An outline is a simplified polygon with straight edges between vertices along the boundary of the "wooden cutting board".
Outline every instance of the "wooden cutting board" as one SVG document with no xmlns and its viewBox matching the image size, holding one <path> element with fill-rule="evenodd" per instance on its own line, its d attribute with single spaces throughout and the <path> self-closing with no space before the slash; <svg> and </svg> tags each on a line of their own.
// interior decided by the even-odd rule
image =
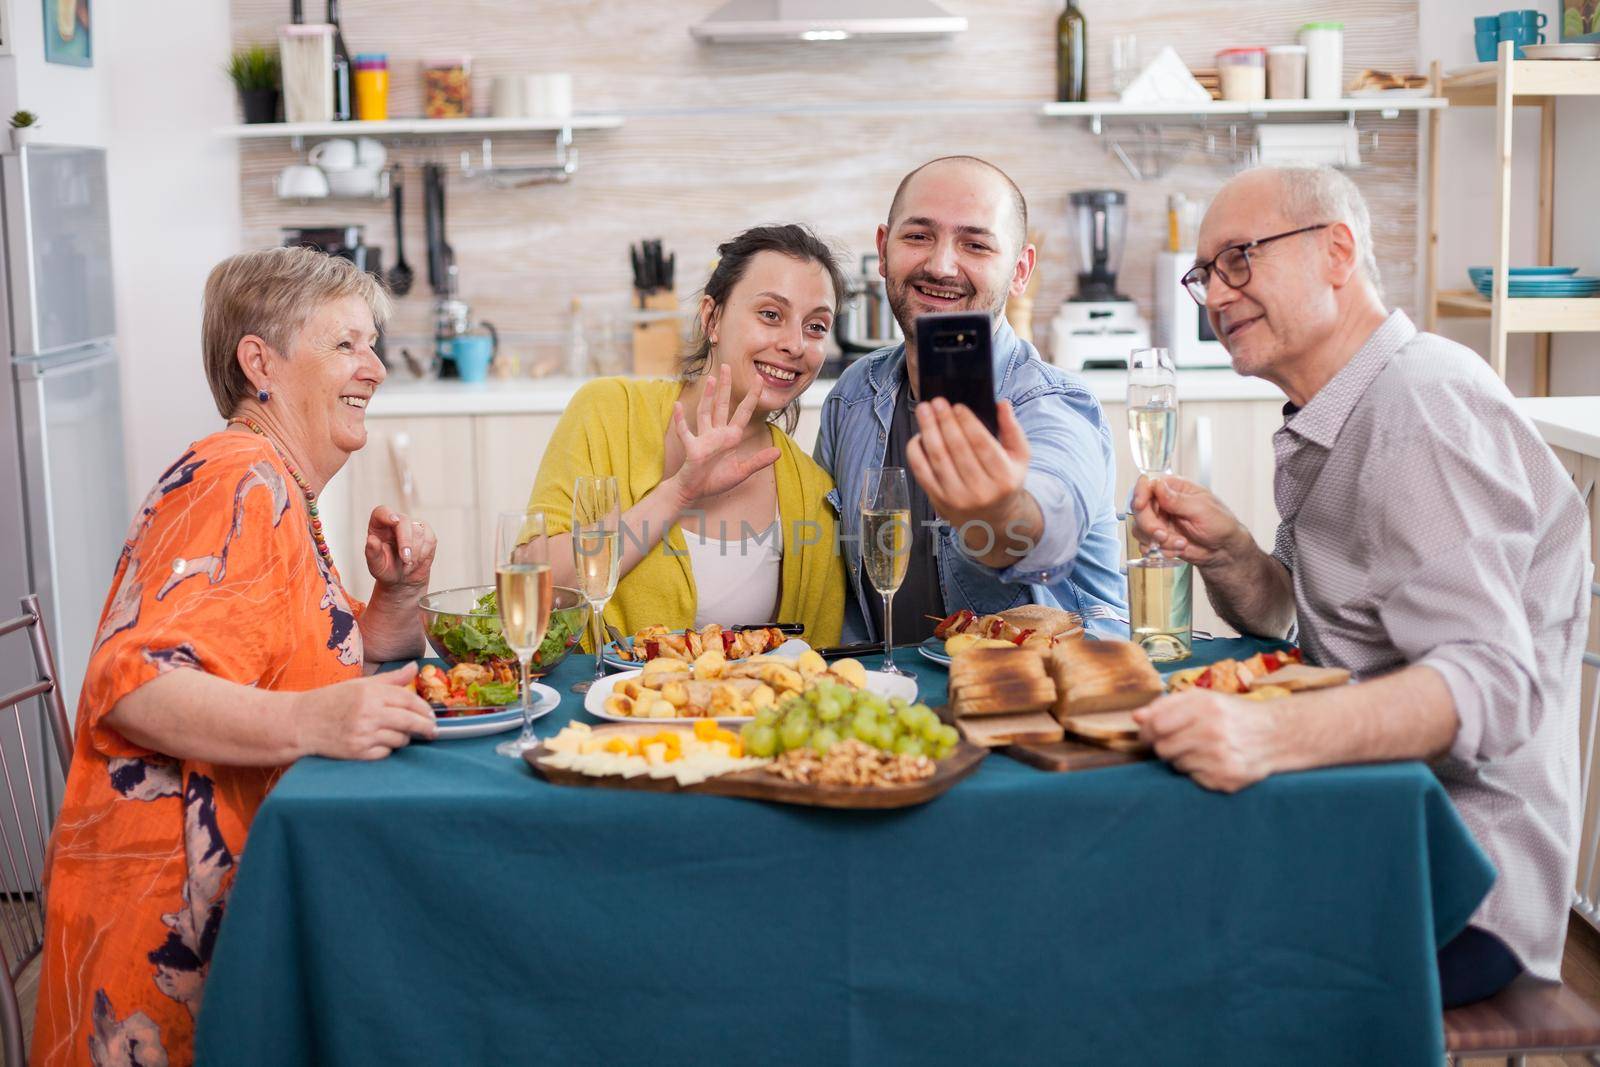
<svg viewBox="0 0 1600 1067">
<path fill-rule="evenodd" d="M 1149 750 L 1126 752 L 1072 738 L 1066 738 L 1058 742 L 1014 744 L 1000 749 L 1002 753 L 1021 762 L 1045 771 L 1056 773 L 1095 769 L 1144 761 L 1155 757 Z"/>
<path fill-rule="evenodd" d="M 963 741 L 944 759 L 939 761 L 934 776 L 908 785 L 873 788 L 807 785 L 787 781 L 762 767 L 720 776 L 686 787 L 671 779 L 654 779 L 644 775 L 629 779 L 614 775 L 598 777 L 543 765 L 540 761 L 549 751 L 543 744 L 522 755 L 536 775 L 556 785 L 607 788 L 664 793 L 698 793 L 829 808 L 882 810 L 914 806 L 934 799 L 974 772 L 988 750 Z M 596 738 L 617 732 L 662 729 L 662 725 L 614 724 L 593 728 Z"/>
<path fill-rule="evenodd" d="M 1118 711 L 1068 717 L 1061 722 L 1066 732 L 1084 740 L 1125 751 L 1139 751 L 1147 747 L 1140 740 L 1140 729 L 1133 719 L 1133 711 Z"/>
<path fill-rule="evenodd" d="M 1271 685 L 1283 687 L 1293 692 L 1343 685 L 1349 682 L 1351 675 L 1349 671 L 1341 668 L 1330 668 L 1299 664 L 1289 664 L 1267 675 L 1252 680 L 1252 687 Z"/>
<path fill-rule="evenodd" d="M 991 748 L 1017 743 L 1050 743 L 1062 741 L 1064 734 L 1062 726 L 1047 712 L 1022 713 L 957 718 L 955 724 L 967 741 L 980 747 Z"/>
</svg>

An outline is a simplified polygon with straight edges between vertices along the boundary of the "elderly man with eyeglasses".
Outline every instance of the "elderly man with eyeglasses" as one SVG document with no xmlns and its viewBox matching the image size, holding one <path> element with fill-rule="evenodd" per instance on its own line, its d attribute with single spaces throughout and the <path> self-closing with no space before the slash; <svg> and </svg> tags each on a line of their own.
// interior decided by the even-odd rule
<svg viewBox="0 0 1600 1067">
<path fill-rule="evenodd" d="M 1183 279 L 1240 373 L 1265 378 L 1286 392 L 1285 423 L 1274 435 L 1275 495 L 1281 521 L 1273 550 L 1264 552 L 1221 501 L 1198 485 L 1173 476 L 1137 484 L 1133 504 L 1138 535 L 1200 567 L 1217 611 L 1245 633 L 1297 639 L 1310 662 L 1350 669 L 1357 683 L 1269 706 L 1198 688 L 1163 698 L 1135 715 L 1157 754 L 1207 788 L 1235 791 L 1275 773 L 1346 763 L 1427 759 L 1499 875 L 1468 928 L 1438 953 L 1445 1006 L 1487 998 L 1521 973 L 1559 981 L 1581 806 L 1578 777 L 1579 666 L 1592 577 L 1583 505 L 1568 476 L 1483 360 L 1467 348 L 1416 329 L 1404 313 L 1383 306 L 1366 207 L 1350 179 L 1325 168 L 1262 168 L 1237 176 L 1220 191 L 1202 223 L 1196 266 Z"/>
</svg>

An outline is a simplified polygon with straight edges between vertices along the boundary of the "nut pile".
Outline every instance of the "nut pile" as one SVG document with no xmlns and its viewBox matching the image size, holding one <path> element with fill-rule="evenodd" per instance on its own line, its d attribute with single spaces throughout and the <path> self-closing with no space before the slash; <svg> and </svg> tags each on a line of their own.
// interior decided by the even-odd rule
<svg viewBox="0 0 1600 1067">
<path fill-rule="evenodd" d="M 801 784 L 875 788 L 907 784 L 931 777 L 936 771 L 936 762 L 924 755 L 892 754 L 852 738 L 832 744 L 825 754 L 819 755 L 808 747 L 786 751 L 769 765 L 768 770 L 789 781 Z"/>
</svg>

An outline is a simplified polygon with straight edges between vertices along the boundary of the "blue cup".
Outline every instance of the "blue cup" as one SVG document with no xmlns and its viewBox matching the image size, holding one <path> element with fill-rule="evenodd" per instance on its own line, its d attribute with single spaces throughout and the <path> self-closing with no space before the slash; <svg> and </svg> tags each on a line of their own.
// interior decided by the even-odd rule
<svg viewBox="0 0 1600 1067">
<path fill-rule="evenodd" d="M 450 355 L 456 364 L 460 379 L 465 382 L 482 382 L 486 380 L 495 349 L 494 338 L 484 335 L 462 335 L 453 338 L 450 344 Z"/>
<path fill-rule="evenodd" d="M 1547 21 L 1545 16 L 1534 10 L 1502 11 L 1497 17 L 1499 35 L 1500 41 L 1511 41 L 1515 43 L 1515 59 L 1525 59 L 1523 48 L 1527 45 L 1544 43 L 1544 35 L 1539 32 L 1540 27 Z"/>
<path fill-rule="evenodd" d="M 1489 33 L 1498 36 L 1499 23 L 1498 16 L 1480 16 L 1474 18 L 1474 28 L 1475 34 Z"/>
<path fill-rule="evenodd" d="M 1499 41 L 1498 29 L 1485 32 L 1476 32 L 1474 38 L 1477 58 L 1481 62 L 1491 62 L 1496 61 Z"/>
</svg>

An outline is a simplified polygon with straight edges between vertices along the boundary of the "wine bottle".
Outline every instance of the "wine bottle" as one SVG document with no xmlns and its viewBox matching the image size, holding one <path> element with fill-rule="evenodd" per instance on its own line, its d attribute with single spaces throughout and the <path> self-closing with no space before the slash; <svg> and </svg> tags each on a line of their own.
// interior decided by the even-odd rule
<svg viewBox="0 0 1600 1067">
<path fill-rule="evenodd" d="M 1067 4 L 1057 21 L 1057 100 L 1063 102 L 1082 102 L 1087 100 L 1087 54 L 1086 19 L 1073 0 L 1067 0 Z"/>
<path fill-rule="evenodd" d="M 327 0 L 327 21 L 334 27 L 334 49 L 332 73 L 334 93 L 334 120 L 349 121 L 355 116 L 353 71 L 352 60 L 343 38 L 338 11 L 338 0 Z"/>
</svg>

